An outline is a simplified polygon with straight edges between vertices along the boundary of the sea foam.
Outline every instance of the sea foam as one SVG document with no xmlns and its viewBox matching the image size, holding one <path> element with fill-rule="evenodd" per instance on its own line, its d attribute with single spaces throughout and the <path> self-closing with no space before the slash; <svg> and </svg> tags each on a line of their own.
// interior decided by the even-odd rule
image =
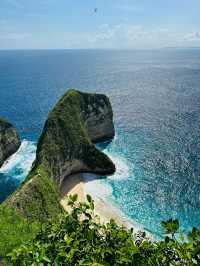
<svg viewBox="0 0 200 266">
<path fill-rule="evenodd" d="M 17 179 L 22 180 L 27 176 L 29 171 L 30 171 L 32 164 L 35 159 L 36 151 L 36 143 L 31 141 L 25 140 L 23 140 L 21 145 L 17 152 L 10 157 L 3 165 L 0 169 L 0 173 L 3 174 L 8 175 L 12 175 L 13 178 Z"/>
<path fill-rule="evenodd" d="M 86 194 L 90 194 L 94 197 L 105 199 L 112 197 L 113 189 L 110 183 L 109 185 L 105 180 L 100 178 L 96 175 L 92 174 L 84 174 L 85 184 L 85 190 Z M 131 173 L 130 174 L 131 167 L 126 159 L 120 154 L 115 153 L 105 149 L 103 153 L 107 154 L 114 163 L 116 167 L 116 171 L 113 175 L 107 176 L 107 179 L 115 181 L 119 181 L 128 179 L 130 177 Z"/>
<path fill-rule="evenodd" d="M 115 153 L 108 152 L 107 150 L 103 151 L 109 156 L 114 163 L 116 167 L 116 172 L 112 175 L 108 177 L 109 179 L 116 180 L 124 180 L 129 178 L 131 174 L 130 171 L 131 167 L 129 166 L 129 162 L 123 157 L 122 156 Z"/>
<path fill-rule="evenodd" d="M 103 180 L 99 179 L 99 177 L 93 174 L 84 174 L 85 185 L 84 189 L 86 194 L 89 194 L 96 198 L 104 198 L 104 199 L 108 197 L 112 194 L 112 187 L 108 184 L 104 183 Z"/>
</svg>

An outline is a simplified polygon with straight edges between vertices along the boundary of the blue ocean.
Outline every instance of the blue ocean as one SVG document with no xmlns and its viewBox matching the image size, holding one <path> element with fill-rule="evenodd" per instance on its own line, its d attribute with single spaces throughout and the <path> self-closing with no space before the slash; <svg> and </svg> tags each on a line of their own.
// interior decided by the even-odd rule
<svg viewBox="0 0 200 266">
<path fill-rule="evenodd" d="M 105 188 L 108 199 L 115 204 L 127 216 L 143 226 L 148 230 L 158 235 L 161 233 L 160 222 L 170 218 L 178 218 L 182 224 L 182 228 L 185 232 L 194 226 L 200 227 L 200 49 L 162 49 L 149 51 L 81 50 L 48 50 L 26 51 L 0 51 L 0 116 L 8 118 L 17 128 L 23 141 L 19 151 L 9 159 L 0 170 L 0 202 L 11 194 L 25 178 L 35 157 L 36 145 L 48 113 L 63 93 L 69 88 L 76 88 L 82 91 L 104 93 L 109 96 L 113 106 L 116 132 L 115 139 L 108 145 L 100 144 L 101 148 L 105 148 L 105 152 L 110 155 L 116 164 L 117 170 L 116 174 L 100 181 Z"/>
</svg>

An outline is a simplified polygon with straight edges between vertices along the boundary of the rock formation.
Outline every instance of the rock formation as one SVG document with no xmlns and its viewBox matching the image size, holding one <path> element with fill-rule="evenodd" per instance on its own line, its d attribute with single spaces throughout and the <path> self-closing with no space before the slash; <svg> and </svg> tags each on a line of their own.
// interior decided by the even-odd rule
<svg viewBox="0 0 200 266">
<path fill-rule="evenodd" d="M 112 174 L 115 170 L 115 166 L 109 158 L 102 152 L 96 148 L 93 142 L 110 139 L 114 136 L 113 115 L 111 105 L 108 98 L 104 95 L 83 93 L 75 90 L 70 90 L 64 95 L 50 113 L 46 122 L 41 136 L 39 140 L 36 155 L 36 159 L 33 167 L 25 182 L 5 203 L 9 206 L 16 206 L 24 216 L 43 220 L 59 211 L 59 187 L 64 179 L 71 174 L 83 172 L 89 172 L 103 175 Z"/>
<path fill-rule="evenodd" d="M 97 149 L 92 143 L 92 141 L 96 142 L 99 140 L 103 140 L 108 139 L 114 136 L 113 115 L 110 103 L 107 97 L 102 95 L 82 93 L 74 90 L 69 90 L 61 99 L 49 115 L 47 120 L 41 137 L 38 144 L 36 162 L 36 166 L 41 164 L 45 166 L 52 178 L 55 179 L 58 184 L 61 184 L 65 177 L 71 174 L 81 172 L 90 172 L 98 174 L 111 174 L 115 171 L 115 167 L 108 157 Z"/>
<path fill-rule="evenodd" d="M 16 130 L 10 123 L 5 120 L 1 118 L 0 119 L 0 167 L 1 167 L 5 160 L 17 151 L 20 146 L 21 143 L 20 142 L 19 136 Z"/>
</svg>

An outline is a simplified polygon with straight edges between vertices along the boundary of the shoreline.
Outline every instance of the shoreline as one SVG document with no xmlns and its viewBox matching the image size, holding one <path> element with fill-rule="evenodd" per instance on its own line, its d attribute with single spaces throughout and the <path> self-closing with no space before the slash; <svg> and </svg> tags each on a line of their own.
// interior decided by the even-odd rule
<svg viewBox="0 0 200 266">
<path fill-rule="evenodd" d="M 149 239 L 153 239 L 153 236 L 141 226 L 126 216 L 115 204 L 110 202 L 102 197 L 91 193 L 87 193 L 86 184 L 86 182 L 90 182 L 83 176 L 85 175 L 81 173 L 79 174 L 75 174 L 70 176 L 65 179 L 62 185 L 61 190 L 61 198 L 60 202 L 65 211 L 70 211 L 70 207 L 67 204 L 66 196 L 70 195 L 71 194 L 77 194 L 78 196 L 78 200 L 82 202 L 86 200 L 86 195 L 89 194 L 91 195 L 94 201 L 95 209 L 95 214 L 99 216 L 101 224 L 102 223 L 106 223 L 110 221 L 110 219 L 114 219 L 118 225 L 123 226 L 128 229 L 134 228 L 133 229 L 135 234 L 136 233 L 142 231 L 146 233 L 146 235 Z"/>
</svg>

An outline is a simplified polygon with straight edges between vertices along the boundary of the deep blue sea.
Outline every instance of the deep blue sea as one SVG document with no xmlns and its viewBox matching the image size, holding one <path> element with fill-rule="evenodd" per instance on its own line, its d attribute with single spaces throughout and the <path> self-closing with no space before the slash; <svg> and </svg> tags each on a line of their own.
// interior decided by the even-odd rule
<svg viewBox="0 0 200 266">
<path fill-rule="evenodd" d="M 0 115 L 11 121 L 18 128 L 22 141 L 21 149 L 0 169 L 0 201 L 4 200 L 24 179 L 34 159 L 37 141 L 48 113 L 62 94 L 69 88 L 75 88 L 89 92 L 107 93 L 113 105 L 116 131 L 116 137 L 106 148 L 105 152 L 109 154 L 117 164 L 117 174 L 102 181 L 109 198 L 129 217 L 154 233 L 160 233 L 160 221 L 173 217 L 179 219 L 185 231 L 194 226 L 200 226 L 200 49 L 161 49 L 163 50 L 145 51 L 63 50 L 19 51 L 0 51 Z"/>
</svg>

